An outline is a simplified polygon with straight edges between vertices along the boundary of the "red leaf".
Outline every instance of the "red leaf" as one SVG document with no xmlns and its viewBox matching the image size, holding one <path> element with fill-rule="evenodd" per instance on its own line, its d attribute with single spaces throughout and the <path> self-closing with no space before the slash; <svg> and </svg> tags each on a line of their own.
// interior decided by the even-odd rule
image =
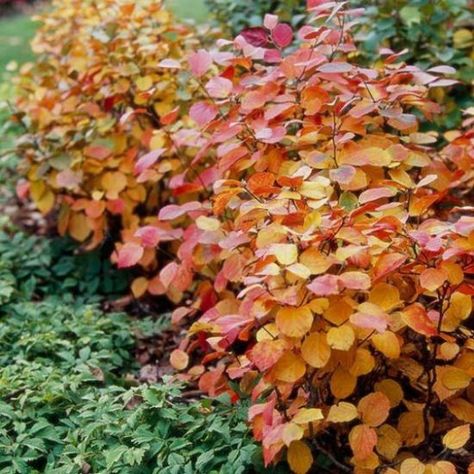
<svg viewBox="0 0 474 474">
<path fill-rule="evenodd" d="M 293 32 L 291 27 L 287 24 L 283 23 L 279 23 L 272 31 L 272 37 L 275 44 L 280 48 L 284 48 L 291 44 L 293 37 Z"/>
<path fill-rule="evenodd" d="M 248 43 L 254 46 L 258 47 L 262 47 L 268 44 L 268 34 L 266 29 L 261 27 L 251 27 L 243 29 L 240 33 Z"/>
</svg>

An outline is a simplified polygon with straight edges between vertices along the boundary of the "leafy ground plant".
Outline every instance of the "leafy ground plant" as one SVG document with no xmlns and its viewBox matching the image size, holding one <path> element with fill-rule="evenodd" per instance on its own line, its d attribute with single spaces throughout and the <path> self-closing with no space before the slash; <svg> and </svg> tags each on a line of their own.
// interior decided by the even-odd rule
<svg viewBox="0 0 474 474">
<path fill-rule="evenodd" d="M 251 441 L 245 421 L 246 405 L 231 405 L 227 397 L 214 401 L 189 402 L 179 387 L 167 381 L 159 385 L 138 385 L 133 375 L 137 368 L 133 358 L 135 330 L 148 332 L 163 329 L 149 320 L 133 323 L 126 314 L 104 314 L 95 306 L 80 301 L 96 301 L 100 296 L 92 297 L 88 289 L 80 299 L 81 287 L 55 283 L 55 271 L 45 245 L 41 249 L 34 238 L 18 234 L 13 238 L 5 236 L 0 245 L 0 261 L 2 265 L 2 305 L 0 314 L 0 472 L 25 474 L 40 473 L 62 474 L 107 472 L 112 473 L 233 473 L 259 472 L 259 448 Z M 80 263 L 78 268 L 70 268 L 65 279 L 87 278 Z M 24 258 L 25 251 L 30 257 L 29 267 L 20 272 L 15 271 L 27 263 Z M 43 258 L 30 259 L 37 251 Z M 73 267 L 77 260 L 73 259 L 69 265 Z M 31 302 L 32 297 L 43 301 Z"/>
</svg>

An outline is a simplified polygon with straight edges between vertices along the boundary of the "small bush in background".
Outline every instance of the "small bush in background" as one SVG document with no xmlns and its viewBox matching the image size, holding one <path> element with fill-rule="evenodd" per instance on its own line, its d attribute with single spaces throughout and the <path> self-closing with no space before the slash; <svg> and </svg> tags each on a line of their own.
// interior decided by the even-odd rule
<svg viewBox="0 0 474 474">
<path fill-rule="evenodd" d="M 24 196 L 28 193 L 38 208 L 45 214 L 59 206 L 58 225 L 61 234 L 68 234 L 93 249 L 107 237 L 114 239 L 122 228 L 134 228 L 140 223 L 141 217 L 155 213 L 166 193 L 159 185 L 162 176 L 183 166 L 174 155 L 167 136 L 160 129 L 160 122 L 177 109 L 181 95 L 187 95 L 177 73 L 185 44 L 190 37 L 190 29 L 178 24 L 160 2 L 148 0 L 118 4 L 106 1 L 56 1 L 41 19 L 42 25 L 33 43 L 38 59 L 35 64 L 24 66 L 18 82 L 19 95 L 17 119 L 22 121 L 29 131 L 21 140 L 18 150 L 23 159 L 23 170 L 29 181 L 19 187 L 19 195 Z M 160 159 L 160 166 L 145 184 L 135 173 L 137 157 L 145 151 L 152 151 L 147 159 Z"/>
</svg>

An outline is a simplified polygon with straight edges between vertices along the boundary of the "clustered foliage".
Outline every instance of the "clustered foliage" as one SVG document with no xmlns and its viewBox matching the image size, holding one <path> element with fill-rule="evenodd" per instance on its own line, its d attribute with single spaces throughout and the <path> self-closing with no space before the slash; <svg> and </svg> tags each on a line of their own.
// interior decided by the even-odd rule
<svg viewBox="0 0 474 474">
<path fill-rule="evenodd" d="M 197 49 L 187 58 L 173 58 L 192 92 L 189 102 L 149 131 L 167 137 L 157 150 L 131 157 L 136 179 L 146 187 L 159 181 L 165 187 L 159 212 L 125 227 L 114 258 L 120 267 L 139 265 L 143 273 L 132 285 L 133 294 L 165 295 L 178 306 L 172 322 L 189 327 L 188 336 L 170 357 L 182 380 L 196 382 L 211 395 L 229 394 L 232 400 L 250 396 L 249 418 L 255 438 L 262 443 L 266 466 L 285 457 L 294 473 L 308 473 L 319 461 L 315 455 L 322 453 L 332 461 L 331 470 L 363 473 L 464 472 L 472 466 L 470 424 L 474 423 L 473 345 L 472 320 L 474 220 L 472 216 L 473 144 L 472 111 L 468 113 L 462 128 L 441 134 L 423 129 L 441 110 L 432 93 L 454 85 L 452 66 L 438 65 L 422 70 L 401 60 L 401 54 L 385 48 L 372 66 L 360 66 L 358 48 L 351 33 L 364 11 L 347 9 L 344 3 L 310 1 L 309 21 L 296 32 L 274 15 L 265 15 L 263 27 L 245 31 L 233 41 L 219 40 L 211 50 Z M 141 113 L 129 108 L 117 120 L 121 123 Z"/>
<path fill-rule="evenodd" d="M 54 2 L 54 8 L 41 18 L 43 24 L 32 46 L 39 59 L 34 65 L 24 68 L 19 81 L 20 98 L 18 102 L 19 118 L 29 128 L 18 149 L 24 160 L 28 182 L 19 186 L 20 196 L 28 192 L 39 209 L 45 214 L 59 204 L 58 226 L 61 234 L 67 233 L 80 242 L 88 241 L 88 246 L 94 248 L 121 228 L 132 228 L 138 225 L 142 214 L 150 215 L 156 210 L 162 198 L 159 182 L 163 175 L 177 168 L 176 159 L 162 159 L 161 164 L 148 179 L 148 186 L 144 185 L 142 177 L 135 174 L 137 156 L 145 148 L 152 151 L 148 158 L 157 160 L 169 147 L 168 139 L 159 129 L 160 123 L 177 105 L 178 79 L 174 69 L 179 65 L 174 58 L 183 56 L 182 49 L 189 36 L 189 30 L 175 23 L 170 13 L 158 1 L 118 2 L 111 0 L 71 0 Z"/>
</svg>

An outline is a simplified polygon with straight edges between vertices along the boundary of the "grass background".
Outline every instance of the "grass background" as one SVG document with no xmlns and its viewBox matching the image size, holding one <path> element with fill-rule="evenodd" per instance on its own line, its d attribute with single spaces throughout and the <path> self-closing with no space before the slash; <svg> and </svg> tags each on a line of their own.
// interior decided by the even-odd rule
<svg viewBox="0 0 474 474">
<path fill-rule="evenodd" d="M 30 17 L 25 15 L 16 15 L 0 19 L 0 70 L 2 73 L 9 62 L 16 61 L 19 65 L 34 58 L 29 46 L 29 44 L 34 35 L 38 24 L 32 21 Z M 168 0 L 166 2 L 175 13 L 178 18 L 192 20 L 198 23 L 204 22 L 208 19 L 209 13 L 204 3 L 204 0 Z"/>
</svg>

